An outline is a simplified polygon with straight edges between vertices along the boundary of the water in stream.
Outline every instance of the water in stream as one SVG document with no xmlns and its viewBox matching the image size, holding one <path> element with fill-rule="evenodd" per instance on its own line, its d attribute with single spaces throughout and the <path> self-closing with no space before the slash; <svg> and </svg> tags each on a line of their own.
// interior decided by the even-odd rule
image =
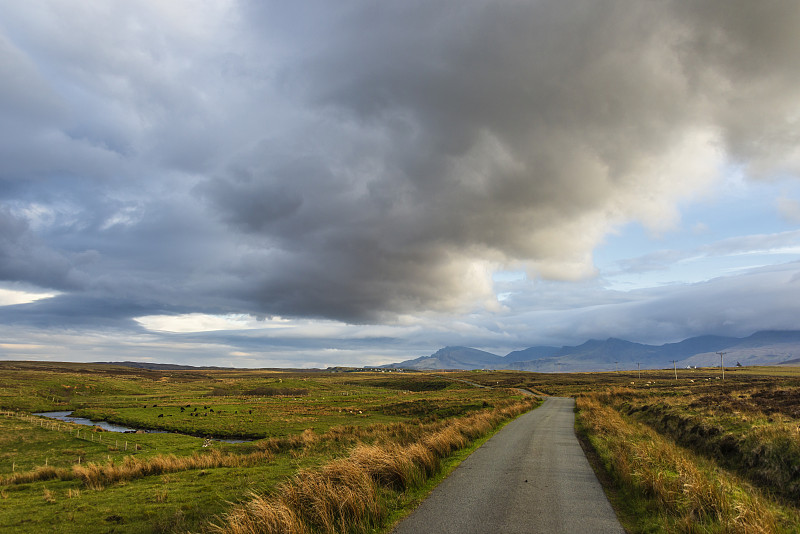
<svg viewBox="0 0 800 534">
<path fill-rule="evenodd" d="M 132 428 L 114 424 L 104 421 L 92 421 L 90 419 L 72 416 L 72 411 L 56 411 L 52 412 L 46 412 L 34 413 L 34 415 L 92 427 L 99 427 L 106 431 L 112 432 L 129 433 L 140 431 L 147 433 L 168 433 L 168 431 L 151 429 L 142 429 Z M 228 443 L 243 443 L 251 440 L 212 438 L 216 441 Z"/>
<path fill-rule="evenodd" d="M 104 421 L 93 421 L 87 418 L 73 417 L 71 411 L 55 411 L 53 412 L 46 412 L 34 413 L 33 415 L 59 420 L 92 427 L 99 427 L 106 431 L 113 432 L 129 433 L 136 432 L 140 430 L 149 433 L 168 433 L 162 430 L 142 429 L 132 428 L 114 424 Z"/>
</svg>

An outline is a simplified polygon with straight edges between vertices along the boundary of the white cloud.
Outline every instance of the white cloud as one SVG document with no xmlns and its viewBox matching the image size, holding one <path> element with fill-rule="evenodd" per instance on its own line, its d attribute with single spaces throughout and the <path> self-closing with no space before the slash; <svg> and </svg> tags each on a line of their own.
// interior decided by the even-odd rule
<svg viewBox="0 0 800 534">
<path fill-rule="evenodd" d="M 172 316 L 168 315 L 155 315 L 139 317 L 134 320 L 149 330 L 164 332 L 182 333 L 227 330 L 241 330 L 262 329 L 280 327 L 285 327 L 287 322 L 281 318 L 277 318 L 261 321 L 256 318 L 246 314 L 213 315 L 198 313 L 193 313 Z"/>
<path fill-rule="evenodd" d="M 60 293 L 57 292 L 49 292 L 25 290 L 12 289 L 0 287 L 0 306 L 5 306 L 23 304 L 54 297 Z"/>
</svg>

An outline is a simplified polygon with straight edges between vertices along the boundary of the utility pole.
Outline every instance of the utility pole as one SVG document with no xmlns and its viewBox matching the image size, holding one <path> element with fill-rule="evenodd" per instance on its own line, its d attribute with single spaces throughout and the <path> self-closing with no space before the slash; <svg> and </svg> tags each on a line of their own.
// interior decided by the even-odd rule
<svg viewBox="0 0 800 534">
<path fill-rule="evenodd" d="M 672 360 L 674 368 L 675 376 L 675 377 L 676 382 L 678 378 L 677 375 L 676 364 L 676 360 Z"/>
<path fill-rule="evenodd" d="M 724 363 L 723 356 L 728 353 L 726 352 L 718 352 L 716 353 L 720 355 L 721 362 L 721 366 L 722 378 L 724 381 Z"/>
<path fill-rule="evenodd" d="M 640 362 L 637 362 L 638 378 L 639 379 L 641 379 L 641 373 L 640 366 Z"/>
</svg>

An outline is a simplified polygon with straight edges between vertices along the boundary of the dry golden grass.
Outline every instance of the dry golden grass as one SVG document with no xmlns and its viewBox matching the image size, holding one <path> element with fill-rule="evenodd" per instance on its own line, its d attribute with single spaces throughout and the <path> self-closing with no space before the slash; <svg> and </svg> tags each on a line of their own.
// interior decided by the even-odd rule
<svg viewBox="0 0 800 534">
<path fill-rule="evenodd" d="M 46 502 L 51 503 L 51 504 L 56 502 L 55 495 L 51 491 L 44 487 L 43 492 L 43 498 Z"/>
<path fill-rule="evenodd" d="M 220 467 L 235 467 L 248 466 L 270 461 L 273 457 L 272 453 L 261 450 L 246 454 L 224 453 L 218 450 L 213 450 L 208 453 L 182 457 L 171 455 L 162 455 L 143 460 L 128 455 L 121 463 L 115 463 L 113 460 L 103 464 L 99 463 L 74 464 L 71 469 L 42 466 L 32 471 L 15 473 L 0 480 L 3 485 L 19 484 L 53 479 L 66 480 L 80 479 L 89 489 L 100 489 L 115 482 L 132 480 L 137 478 L 195 469 L 206 469 Z"/>
<path fill-rule="evenodd" d="M 266 532 L 280 532 L 288 534 L 309 534 L 309 530 L 296 512 L 285 503 L 254 494 L 249 501 L 233 509 L 227 516 L 227 523 L 225 527 L 217 527 L 219 531 L 240 534 L 254 534 Z"/>
<path fill-rule="evenodd" d="M 636 489 L 654 500 L 662 511 L 673 519 L 674 525 L 683 532 L 718 531 L 728 532 L 769 533 L 778 532 L 778 518 L 769 505 L 755 490 L 686 450 L 682 449 L 644 425 L 628 422 L 614 409 L 602 404 L 594 396 L 578 398 L 581 419 L 588 431 L 593 443 L 620 483 Z"/>
<path fill-rule="evenodd" d="M 17 472 L 5 477 L 0 478 L 0 484 L 7 485 L 28 483 L 38 481 L 44 481 L 54 479 L 60 479 L 62 480 L 70 478 L 70 470 L 65 468 L 55 468 L 51 466 L 40 466 L 33 470 L 24 472 Z"/>
<path fill-rule="evenodd" d="M 705 388 L 699 393 L 686 392 L 674 396 L 650 395 L 641 393 L 622 395 L 609 394 L 597 395 L 597 399 L 647 425 L 679 444 L 713 460 L 747 478 L 750 482 L 778 495 L 790 502 L 796 502 L 800 497 L 800 418 L 790 415 L 798 410 L 795 400 L 800 400 L 798 388 L 780 387 L 751 388 L 747 387 L 720 391 Z"/>
<path fill-rule="evenodd" d="M 146 460 L 141 460 L 128 455 L 121 464 L 116 464 L 112 461 L 105 464 L 90 463 L 82 465 L 73 465 L 72 471 L 73 477 L 81 480 L 87 487 L 94 488 L 103 487 L 114 482 L 193 469 L 206 469 L 220 467 L 238 467 L 246 465 L 252 465 L 258 462 L 266 462 L 272 459 L 271 453 L 260 451 L 244 455 L 229 453 L 214 450 L 206 454 L 196 454 L 185 457 L 178 457 L 171 455 L 156 456 Z"/>
</svg>

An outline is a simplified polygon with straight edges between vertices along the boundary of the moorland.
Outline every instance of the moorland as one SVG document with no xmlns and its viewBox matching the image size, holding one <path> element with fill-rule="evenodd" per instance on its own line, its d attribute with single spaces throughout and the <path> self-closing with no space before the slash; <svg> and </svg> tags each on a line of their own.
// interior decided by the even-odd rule
<svg viewBox="0 0 800 534">
<path fill-rule="evenodd" d="M 262 370 L 140 369 L 112 365 L 0 361 L 0 532 L 386 532 L 462 459 L 511 419 L 537 406 L 548 394 L 577 398 L 576 431 L 628 532 L 800 532 L 800 368 L 728 368 L 723 380 L 718 369 L 590 373 L 536 373 L 516 371 L 401 372 Z M 161 432 L 114 433 L 32 415 L 51 411 L 69 411 L 78 416 Z"/>
</svg>

